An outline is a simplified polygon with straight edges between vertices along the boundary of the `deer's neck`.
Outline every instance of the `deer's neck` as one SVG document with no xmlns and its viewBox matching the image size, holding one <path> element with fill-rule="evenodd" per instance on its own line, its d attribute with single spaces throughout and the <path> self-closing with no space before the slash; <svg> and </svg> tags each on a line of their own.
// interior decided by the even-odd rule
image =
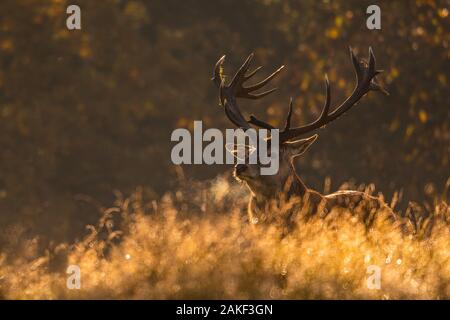
<svg viewBox="0 0 450 320">
<path fill-rule="evenodd" d="M 297 175 L 293 170 L 292 174 L 288 175 L 277 187 L 272 189 L 258 188 L 254 188 L 250 187 L 251 192 L 253 198 L 258 204 L 263 205 L 268 202 L 275 200 L 279 200 L 282 196 L 284 201 L 288 201 L 293 197 L 303 197 L 308 190 L 303 182 Z"/>
<path fill-rule="evenodd" d="M 303 182 L 294 171 L 286 180 L 283 184 L 283 189 L 282 191 L 286 198 L 286 200 L 288 200 L 292 197 L 303 197 L 307 191 L 308 190 L 306 186 Z"/>
</svg>

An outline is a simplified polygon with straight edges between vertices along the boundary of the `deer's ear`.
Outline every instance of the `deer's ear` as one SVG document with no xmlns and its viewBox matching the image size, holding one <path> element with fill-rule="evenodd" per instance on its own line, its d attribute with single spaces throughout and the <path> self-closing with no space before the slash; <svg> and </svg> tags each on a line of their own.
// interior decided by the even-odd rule
<svg viewBox="0 0 450 320">
<path fill-rule="evenodd" d="M 291 152 L 291 155 L 294 157 L 298 156 L 304 153 L 309 147 L 311 145 L 314 143 L 318 136 L 316 133 L 315 135 L 311 136 L 311 137 L 294 141 L 284 143 L 286 147 L 287 146 Z"/>
<path fill-rule="evenodd" d="M 243 160 L 247 159 L 256 149 L 257 148 L 252 145 L 237 144 L 231 143 L 227 143 L 225 146 L 226 150 L 233 155 L 236 159 Z"/>
</svg>

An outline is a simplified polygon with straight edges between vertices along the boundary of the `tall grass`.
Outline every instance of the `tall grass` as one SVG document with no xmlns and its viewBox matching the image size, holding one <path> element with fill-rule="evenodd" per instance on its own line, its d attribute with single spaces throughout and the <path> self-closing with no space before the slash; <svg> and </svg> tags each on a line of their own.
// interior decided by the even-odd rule
<svg viewBox="0 0 450 320">
<path fill-rule="evenodd" d="M 139 192 L 128 198 L 118 197 L 113 207 L 103 210 L 103 215 L 97 226 L 88 226 L 89 234 L 75 243 L 54 245 L 43 255 L 35 256 L 32 249 L 36 239 L 29 241 L 23 252 L 3 254 L 0 259 L 0 294 L 3 299 L 60 299 L 127 298 L 162 299 L 169 298 L 286 299 L 450 299 L 450 211 L 444 199 L 437 199 L 427 218 L 416 219 L 416 233 L 403 233 L 387 222 L 380 224 L 368 231 L 362 223 L 347 211 L 332 212 L 326 219 L 312 219 L 299 225 L 295 231 L 284 237 L 276 226 L 252 226 L 247 223 L 245 213 L 247 190 L 220 178 L 212 182 L 189 186 L 168 194 L 160 199 L 146 203 Z M 73 264 L 81 267 L 81 290 L 69 290 L 66 286 L 66 267 Z M 368 268 L 371 264 L 381 269 L 381 288 L 368 289 Z"/>
</svg>

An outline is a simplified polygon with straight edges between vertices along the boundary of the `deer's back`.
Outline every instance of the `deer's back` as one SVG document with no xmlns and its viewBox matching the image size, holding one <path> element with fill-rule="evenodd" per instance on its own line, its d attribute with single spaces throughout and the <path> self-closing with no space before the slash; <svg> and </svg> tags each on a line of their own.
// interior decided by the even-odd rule
<svg viewBox="0 0 450 320">
<path fill-rule="evenodd" d="M 341 210 L 346 213 L 350 213 L 359 217 L 368 227 L 378 218 L 382 217 L 384 220 L 388 220 L 393 222 L 396 220 L 394 212 L 380 199 L 363 192 L 348 190 L 340 191 L 327 195 L 323 195 L 313 190 L 309 190 L 301 197 L 293 198 L 299 200 L 293 202 L 288 208 L 281 206 L 281 210 L 275 210 L 266 203 L 262 205 L 258 204 L 255 198 L 251 198 L 248 209 L 250 221 L 267 222 L 272 222 L 276 220 L 290 224 L 299 215 L 305 217 L 311 217 L 318 214 L 323 217 L 327 216 L 331 212 L 337 213 Z"/>
<path fill-rule="evenodd" d="M 395 215 L 391 208 L 382 200 L 379 198 L 375 197 L 363 192 L 350 190 L 343 190 L 324 196 L 324 200 L 326 201 L 326 207 L 328 211 L 341 208 L 358 215 L 367 223 L 371 223 L 376 218 L 380 216 L 392 221 L 396 220 Z"/>
<path fill-rule="evenodd" d="M 329 206 L 333 207 L 335 206 L 348 208 L 353 208 L 362 205 L 372 208 L 378 209 L 385 205 L 383 201 L 380 199 L 363 192 L 359 191 L 349 190 L 341 190 L 334 193 L 323 196 L 327 202 Z"/>
</svg>

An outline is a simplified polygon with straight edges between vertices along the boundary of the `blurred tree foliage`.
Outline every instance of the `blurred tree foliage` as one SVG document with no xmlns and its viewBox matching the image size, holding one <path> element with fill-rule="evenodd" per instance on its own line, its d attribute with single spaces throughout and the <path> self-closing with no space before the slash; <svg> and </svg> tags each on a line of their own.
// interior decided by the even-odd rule
<svg viewBox="0 0 450 320">
<path fill-rule="evenodd" d="M 320 131 L 320 140 L 299 163 L 299 171 L 310 186 L 322 189 L 324 177 L 331 176 L 333 189 L 351 179 L 358 183 L 374 182 L 379 190 L 388 195 L 403 188 L 407 199 L 420 200 L 437 190 L 442 190 L 450 171 L 449 160 L 450 132 L 448 86 L 450 65 L 448 1 L 380 1 L 382 12 L 382 31 L 367 31 L 365 10 L 373 1 L 329 1 L 227 0 L 203 1 L 184 0 L 145 1 L 135 0 L 71 1 L 58 0 L 1 0 L 0 5 L 0 121 L 1 128 L 0 221 L 3 226 L 20 221 L 24 227 L 17 234 L 51 231 L 52 237 L 65 238 L 78 234 L 85 224 L 97 219 L 78 199 L 90 197 L 104 203 L 110 200 L 114 190 L 129 192 L 139 185 L 158 193 L 171 188 L 177 180 L 170 158 L 170 132 L 178 126 L 190 127 L 194 119 L 201 119 L 210 127 L 230 127 L 218 105 L 217 91 L 209 80 L 213 65 L 222 54 L 228 54 L 226 68 L 229 75 L 252 50 L 266 72 L 284 63 L 288 68 L 277 81 L 279 92 L 255 104 L 242 101 L 241 108 L 277 125 L 284 119 L 290 94 L 296 99 L 295 122 L 303 123 L 317 116 L 324 100 L 323 75 L 328 73 L 332 86 L 332 98 L 335 106 L 351 92 L 354 82 L 348 51 L 349 44 L 366 57 L 369 45 L 374 48 L 378 66 L 386 71 L 381 77 L 391 95 L 387 97 L 372 93 L 346 116 Z M 67 31 L 65 7 L 70 4 L 79 4 L 82 10 L 82 31 Z M 223 166 L 209 167 L 183 167 L 189 177 L 208 178 L 226 170 Z"/>
</svg>

